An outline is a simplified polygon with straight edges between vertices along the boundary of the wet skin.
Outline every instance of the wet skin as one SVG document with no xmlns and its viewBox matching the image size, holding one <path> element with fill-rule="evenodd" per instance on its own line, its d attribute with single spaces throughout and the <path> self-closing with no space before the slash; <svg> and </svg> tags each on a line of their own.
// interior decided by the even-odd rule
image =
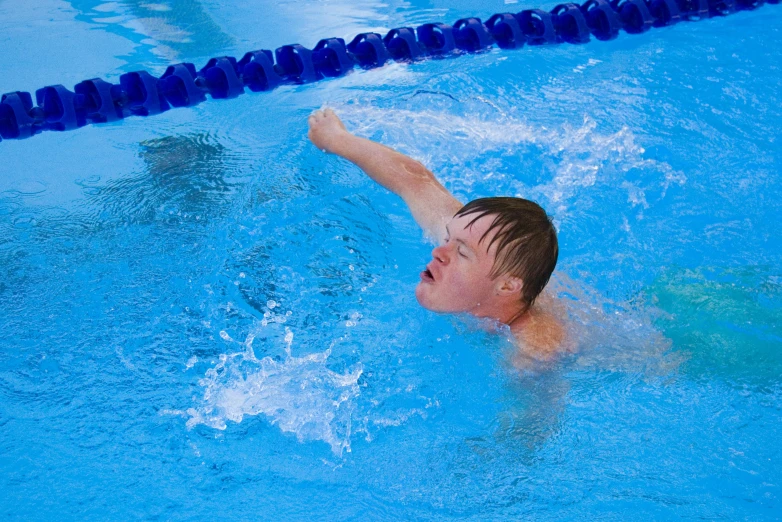
<svg viewBox="0 0 782 522">
<path fill-rule="evenodd" d="M 309 138 L 318 148 L 345 158 L 360 167 L 370 178 L 401 197 L 426 235 L 441 244 L 432 251 L 432 259 L 421 273 L 416 292 L 417 299 L 422 306 L 435 312 L 466 313 L 483 318 L 489 318 L 508 326 L 522 353 L 535 359 L 550 359 L 565 346 L 563 327 L 551 312 L 552 306 L 542 306 L 538 303 L 554 301 L 541 295 L 532 307 L 525 307 L 519 300 L 524 281 L 507 273 L 491 278 L 496 254 L 496 245 L 491 245 L 492 233 L 481 241 L 482 237 L 492 224 L 494 216 L 488 215 L 469 225 L 475 216 L 454 217 L 462 206 L 423 164 L 392 149 L 350 133 L 331 109 L 313 112 L 309 119 Z"/>
</svg>

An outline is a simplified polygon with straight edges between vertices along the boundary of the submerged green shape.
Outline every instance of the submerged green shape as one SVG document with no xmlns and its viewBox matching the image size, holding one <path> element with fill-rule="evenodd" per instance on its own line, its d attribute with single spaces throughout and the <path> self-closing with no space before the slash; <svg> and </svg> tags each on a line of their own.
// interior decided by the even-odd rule
<svg viewBox="0 0 782 522">
<path fill-rule="evenodd" d="M 782 276 L 766 267 L 744 267 L 735 269 L 703 268 L 697 270 L 669 269 L 648 288 L 647 293 L 652 303 L 664 312 L 657 320 L 657 326 L 672 340 L 674 350 L 686 353 L 688 357 L 681 370 L 694 377 L 714 376 L 756 384 L 770 384 L 782 377 Z"/>
</svg>

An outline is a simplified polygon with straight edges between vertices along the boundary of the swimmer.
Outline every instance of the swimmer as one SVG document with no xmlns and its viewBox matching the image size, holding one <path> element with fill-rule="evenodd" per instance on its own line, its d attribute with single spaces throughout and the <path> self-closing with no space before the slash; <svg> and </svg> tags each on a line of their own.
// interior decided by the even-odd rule
<svg viewBox="0 0 782 522">
<path fill-rule="evenodd" d="M 540 360 L 551 360 L 565 345 L 563 328 L 560 322 L 536 300 L 546 285 L 556 265 L 558 254 L 557 234 L 551 220 L 538 204 L 522 198 L 498 197 L 477 199 L 463 205 L 419 162 L 385 146 L 351 134 L 331 108 L 314 112 L 309 118 L 309 139 L 320 149 L 339 156 L 357 165 L 373 180 L 402 198 L 425 234 L 439 244 L 432 252 L 432 258 L 421 273 L 416 292 L 417 301 L 428 310 L 444 313 L 467 313 L 476 317 L 491 319 L 508 326 L 522 354 Z"/>
</svg>

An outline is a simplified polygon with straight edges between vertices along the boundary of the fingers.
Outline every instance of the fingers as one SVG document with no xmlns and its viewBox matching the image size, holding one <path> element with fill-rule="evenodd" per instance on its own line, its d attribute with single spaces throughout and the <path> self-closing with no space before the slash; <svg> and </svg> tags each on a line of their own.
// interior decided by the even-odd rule
<svg viewBox="0 0 782 522">
<path fill-rule="evenodd" d="M 325 120 L 325 117 L 322 110 L 317 110 L 311 114 L 308 118 L 308 123 L 310 127 L 316 126 L 321 123 Z"/>
<path fill-rule="evenodd" d="M 316 121 L 331 117 L 336 117 L 336 113 L 330 108 L 326 108 L 324 109 L 320 109 L 316 110 L 310 115 L 310 119 L 314 118 Z"/>
<path fill-rule="evenodd" d="M 334 111 L 330 108 L 326 108 L 317 110 L 311 113 L 308 118 L 308 124 L 310 128 L 333 123 L 336 123 L 340 128 L 344 129 L 344 126 Z"/>
<path fill-rule="evenodd" d="M 313 126 L 318 124 L 322 122 L 325 118 L 324 114 L 322 110 L 315 110 L 308 118 L 308 122 L 309 126 Z"/>
</svg>

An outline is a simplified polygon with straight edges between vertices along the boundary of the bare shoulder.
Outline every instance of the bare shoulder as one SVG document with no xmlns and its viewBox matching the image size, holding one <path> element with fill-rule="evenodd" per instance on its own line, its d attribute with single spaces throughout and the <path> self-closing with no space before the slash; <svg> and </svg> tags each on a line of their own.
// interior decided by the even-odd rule
<svg viewBox="0 0 782 522">
<path fill-rule="evenodd" d="M 567 338 L 564 319 L 553 302 L 548 299 L 532 307 L 521 322 L 512 329 L 520 350 L 527 356 L 543 361 L 552 360 L 559 354 L 573 351 Z"/>
</svg>

